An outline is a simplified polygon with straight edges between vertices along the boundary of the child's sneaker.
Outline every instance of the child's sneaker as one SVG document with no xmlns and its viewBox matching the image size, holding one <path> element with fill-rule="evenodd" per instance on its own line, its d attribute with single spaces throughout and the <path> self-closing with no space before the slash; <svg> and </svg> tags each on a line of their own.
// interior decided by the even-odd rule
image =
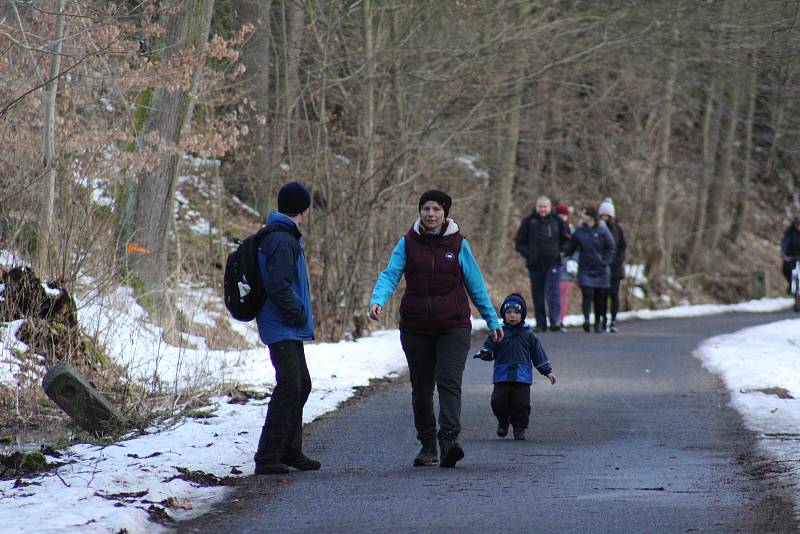
<svg viewBox="0 0 800 534">
<path fill-rule="evenodd" d="M 525 440 L 525 429 L 523 428 L 515 428 L 513 431 L 515 441 L 516 440 Z"/>
<path fill-rule="evenodd" d="M 508 420 L 502 421 L 498 420 L 498 425 L 497 430 L 496 432 L 498 437 L 506 437 L 508 433 L 509 428 L 509 424 Z"/>
<path fill-rule="evenodd" d="M 618 332 L 618 328 L 615 321 L 613 321 L 610 323 L 609 330 L 610 332 L 614 333 Z"/>
</svg>

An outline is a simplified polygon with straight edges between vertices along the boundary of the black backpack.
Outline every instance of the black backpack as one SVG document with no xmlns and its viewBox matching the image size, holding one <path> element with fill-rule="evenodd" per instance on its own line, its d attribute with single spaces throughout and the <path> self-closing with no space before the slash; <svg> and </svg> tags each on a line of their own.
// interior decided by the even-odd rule
<svg viewBox="0 0 800 534">
<path fill-rule="evenodd" d="M 266 290 L 263 285 L 257 259 L 258 248 L 261 240 L 266 234 L 277 231 L 291 233 L 289 229 L 281 225 L 266 225 L 256 233 L 242 240 L 236 239 L 237 248 L 228 255 L 224 272 L 224 299 L 225 305 L 232 317 L 240 321 L 249 322 L 256 318 L 267 298 Z"/>
</svg>

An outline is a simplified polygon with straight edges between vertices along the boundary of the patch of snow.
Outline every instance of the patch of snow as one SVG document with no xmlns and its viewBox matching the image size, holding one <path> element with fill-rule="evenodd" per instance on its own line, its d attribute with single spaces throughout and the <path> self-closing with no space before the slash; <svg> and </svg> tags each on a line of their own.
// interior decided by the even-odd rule
<svg viewBox="0 0 800 534">
<path fill-rule="evenodd" d="M 629 291 L 633 297 L 639 299 L 639 300 L 643 300 L 647 297 L 644 291 L 641 287 L 637 286 L 632 286 L 634 287 L 629 288 Z"/>
<path fill-rule="evenodd" d="M 25 363 L 16 357 L 15 352 L 24 353 L 28 348 L 26 344 L 18 340 L 16 336 L 24 321 L 22 319 L 0 324 L 0 384 L 11 386 L 15 385 L 18 377 L 30 371 L 25 367 Z"/>
<path fill-rule="evenodd" d="M 16 267 L 30 267 L 30 264 L 14 253 L 8 250 L 0 250 L 0 266 L 6 269 L 10 269 Z"/>
<path fill-rule="evenodd" d="M 253 215 L 260 218 L 263 218 L 263 215 L 253 208 L 242 201 L 238 197 L 231 195 L 232 200 L 244 210 Z"/>
<path fill-rule="evenodd" d="M 668 285 L 669 285 L 674 289 L 679 290 L 683 290 L 684 288 L 682 284 L 673 277 L 672 276 L 668 276 L 664 278 L 664 279 Z"/>
<path fill-rule="evenodd" d="M 339 161 L 347 165 L 351 165 L 351 160 L 345 156 L 340 154 L 334 154 L 333 157 Z"/>
<path fill-rule="evenodd" d="M 51 288 L 48 284 L 43 282 L 42 285 L 46 295 L 53 297 L 57 297 L 61 295 L 62 291 L 59 289 L 55 288 Z"/>
<path fill-rule="evenodd" d="M 645 264 L 625 264 L 624 266 L 625 274 L 626 278 L 632 279 L 635 285 L 644 285 L 648 283 L 648 279 L 645 274 Z"/>
<path fill-rule="evenodd" d="M 800 477 L 800 464 L 796 461 L 800 455 L 800 374 L 800 319 L 791 319 L 745 329 L 738 332 L 709 339 L 696 351 L 696 355 L 707 369 L 719 375 L 731 392 L 731 404 L 742 416 L 746 427 L 758 434 L 760 448 L 770 457 L 781 463 L 787 470 L 780 475 L 794 481 L 786 487 L 797 487 L 797 481 Z M 787 391 L 793 398 L 781 398 L 773 393 L 779 390 Z M 800 511 L 800 493 L 795 489 L 795 509 Z"/>
<path fill-rule="evenodd" d="M 221 160 L 217 159 L 209 158 L 198 157 L 187 154 L 183 154 L 183 161 L 192 165 L 196 167 L 217 167 L 221 166 Z"/>
<path fill-rule="evenodd" d="M 289 172 L 290 171 L 290 167 L 289 165 L 285 163 L 281 163 L 279 166 L 280 169 L 285 172 Z"/>
<path fill-rule="evenodd" d="M 467 168 L 476 178 L 484 179 L 485 180 L 489 178 L 489 174 L 487 171 L 479 169 L 475 166 L 475 162 L 479 160 L 478 156 L 470 155 L 455 157 L 455 161 Z"/>
<path fill-rule="evenodd" d="M 114 106 L 108 98 L 101 96 L 99 99 L 100 101 L 108 112 L 114 112 L 115 110 Z"/>
</svg>

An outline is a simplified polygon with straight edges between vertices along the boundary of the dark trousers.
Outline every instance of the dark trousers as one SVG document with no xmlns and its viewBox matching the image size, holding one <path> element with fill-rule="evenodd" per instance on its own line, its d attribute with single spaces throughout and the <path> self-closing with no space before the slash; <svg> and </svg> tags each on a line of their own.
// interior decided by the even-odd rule
<svg viewBox="0 0 800 534">
<path fill-rule="evenodd" d="M 610 287 L 608 291 L 608 295 L 610 299 L 610 309 L 611 321 L 614 322 L 618 313 L 619 309 L 619 291 L 621 282 L 621 278 L 611 278 L 610 283 Z"/>
<path fill-rule="evenodd" d="M 559 323 L 560 311 L 560 287 L 559 280 L 560 278 L 558 266 L 553 266 L 543 269 L 535 269 L 529 268 L 529 273 L 536 323 L 539 328 L 543 329 L 547 329 L 547 317 L 549 316 L 551 326 Z"/>
<path fill-rule="evenodd" d="M 505 424 L 510 422 L 514 429 L 524 429 L 528 427 L 531 407 L 530 400 L 530 384 L 515 382 L 499 382 L 494 384 L 491 400 L 492 409 L 499 422 Z"/>
<path fill-rule="evenodd" d="M 594 305 L 595 324 L 605 321 L 608 293 L 608 288 L 596 288 L 581 286 L 582 300 L 582 309 L 585 321 L 588 323 L 592 308 Z"/>
<path fill-rule="evenodd" d="M 303 409 L 311 390 L 311 381 L 301 341 L 283 341 L 268 345 L 271 360 L 276 376 L 276 384 L 269 402 L 265 423 L 262 430 L 255 458 L 256 464 L 277 462 L 281 459 L 299 455 L 302 449 L 302 419 Z"/>
<path fill-rule="evenodd" d="M 437 437 L 437 421 L 434 411 L 433 393 L 436 387 L 439 398 L 439 435 L 454 439 L 460 431 L 461 395 L 462 378 L 470 343 L 470 330 L 463 328 L 457 328 L 433 334 L 401 331 L 401 344 L 408 362 L 412 392 L 412 405 L 417 437 L 422 443 L 430 442 Z"/>
</svg>

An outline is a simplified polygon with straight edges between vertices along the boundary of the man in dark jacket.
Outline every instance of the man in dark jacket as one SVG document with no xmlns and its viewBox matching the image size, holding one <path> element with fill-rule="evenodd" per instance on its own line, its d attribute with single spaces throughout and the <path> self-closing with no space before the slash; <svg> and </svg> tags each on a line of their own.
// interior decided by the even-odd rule
<svg viewBox="0 0 800 534">
<path fill-rule="evenodd" d="M 289 182 L 281 188 L 278 195 L 278 211 L 269 214 L 268 225 L 280 225 L 281 230 L 266 234 L 259 245 L 258 263 L 267 298 L 256 320 L 262 342 L 268 346 L 271 362 L 275 369 L 276 383 L 269 403 L 266 417 L 255 456 L 255 474 L 282 474 L 289 472 L 289 466 L 302 470 L 315 470 L 320 468 L 320 463 L 305 456 L 302 452 L 302 421 L 303 409 L 311 390 L 311 381 L 304 353 L 303 341 L 312 340 L 314 328 L 307 269 L 299 226 L 307 220 L 310 204 L 310 195 L 306 188 L 298 182 Z"/>
<path fill-rule="evenodd" d="M 555 331 L 564 330 L 559 319 L 560 313 L 559 270 L 561 263 L 561 254 L 569 244 L 570 238 L 569 228 L 559 216 L 551 211 L 551 201 L 546 197 L 539 197 L 536 202 L 534 212 L 523 219 L 515 239 L 515 248 L 526 260 L 531 283 L 531 289 L 534 305 L 536 324 L 535 331 L 547 331 L 547 317 L 550 317 L 550 330 Z"/>
<path fill-rule="evenodd" d="M 785 278 L 789 284 L 788 292 L 791 293 L 791 272 L 795 265 L 795 261 L 789 261 L 790 258 L 796 257 L 800 257 L 800 213 L 796 213 L 794 217 L 791 225 L 787 227 L 783 235 L 780 246 L 783 260 L 782 270 Z"/>
</svg>

